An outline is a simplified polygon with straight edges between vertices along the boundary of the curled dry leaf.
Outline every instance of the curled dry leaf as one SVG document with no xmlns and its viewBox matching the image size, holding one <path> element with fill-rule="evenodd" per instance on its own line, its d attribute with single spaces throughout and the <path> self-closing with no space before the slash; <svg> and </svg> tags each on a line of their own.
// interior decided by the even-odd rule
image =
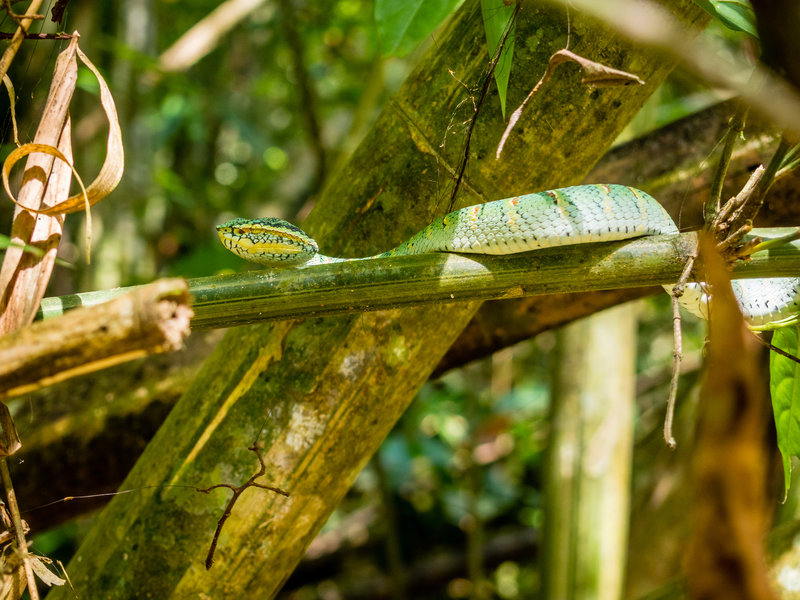
<svg viewBox="0 0 800 600">
<path fill-rule="evenodd" d="M 558 65 L 568 62 L 575 62 L 582 68 L 583 76 L 580 83 L 596 87 L 606 87 L 623 86 L 635 84 L 642 85 L 646 83 L 635 74 L 625 71 L 613 68 L 598 62 L 590 60 L 564 48 L 551 55 L 547 68 L 544 74 L 518 108 L 512 113 L 508 124 L 501 137 L 496 153 L 496 159 L 499 159 L 508 137 L 518 121 L 526 105 L 541 87 L 547 82 Z"/>
<path fill-rule="evenodd" d="M 582 84 L 598 87 L 607 87 L 631 85 L 644 85 L 644 81 L 633 73 L 613 68 L 598 62 L 587 59 L 567 49 L 562 49 L 552 55 L 549 62 L 547 70 L 543 79 L 549 78 L 555 68 L 559 65 L 566 62 L 574 62 L 580 65 L 583 71 Z"/>
<path fill-rule="evenodd" d="M 82 209 L 86 211 L 87 251 L 87 263 L 89 259 L 89 251 L 91 239 L 91 218 L 89 208 L 104 198 L 114 190 L 121 179 L 124 169 L 124 154 L 121 129 L 112 95 L 103 77 L 86 55 L 78 47 L 77 55 L 95 76 L 99 82 L 101 103 L 109 124 L 109 128 L 105 160 L 96 178 L 86 187 L 71 162 L 63 153 L 53 146 L 42 144 L 25 144 L 10 153 L 3 165 L 2 172 L 3 185 L 10 198 L 28 211 L 51 216 L 73 213 Z M 10 189 L 9 176 L 14 164 L 21 158 L 35 152 L 41 152 L 54 156 L 68 164 L 81 188 L 80 192 L 53 206 L 37 209 L 20 204 L 15 198 Z"/>
<path fill-rule="evenodd" d="M 89 207 L 103 197 L 93 199 L 91 203 L 88 191 L 78 173 L 67 157 L 56 147 L 44 144 L 30 143 L 19 147 L 12 151 L 4 162 L 2 170 L 2 181 L 5 191 L 13 202 L 31 212 L 48 215 L 66 214 L 75 210 L 68 210 L 70 204 L 78 200 L 83 203 L 78 208 L 84 208 L 87 213 L 87 231 L 90 231 L 91 220 Z M 10 189 L 9 178 L 10 172 L 17 161 L 24 157 L 37 152 L 44 153 L 56 157 L 68 165 L 76 179 L 81 189 L 81 193 L 71 197 L 59 204 L 41 209 L 37 209 L 25 206 L 17 200 Z"/>
</svg>

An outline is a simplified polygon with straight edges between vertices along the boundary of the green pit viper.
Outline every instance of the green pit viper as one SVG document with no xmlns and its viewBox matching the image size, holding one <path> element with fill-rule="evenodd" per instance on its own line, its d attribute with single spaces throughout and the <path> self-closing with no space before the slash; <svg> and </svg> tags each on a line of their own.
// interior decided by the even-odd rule
<svg viewBox="0 0 800 600">
<path fill-rule="evenodd" d="M 651 235 L 678 234 L 678 228 L 660 204 L 645 192 L 622 185 L 582 185 L 530 194 L 468 207 L 452 212 L 437 220 L 396 248 L 372 257 L 350 259 L 319 255 L 317 242 L 299 228 L 285 221 L 273 218 L 235 219 L 217 226 L 219 237 L 226 248 L 248 261 L 274 267 L 286 267 L 371 259 L 399 255 L 444 252 L 492 254 L 511 254 L 543 248 L 585 243 L 622 240 Z M 733 280 L 732 285 L 745 317 L 753 329 L 765 329 L 795 319 L 800 309 L 800 278 L 771 278 L 765 279 Z M 689 284 L 680 302 L 689 312 L 706 317 L 708 298 L 699 284 Z M 672 285 L 664 288 L 670 293 Z"/>
</svg>

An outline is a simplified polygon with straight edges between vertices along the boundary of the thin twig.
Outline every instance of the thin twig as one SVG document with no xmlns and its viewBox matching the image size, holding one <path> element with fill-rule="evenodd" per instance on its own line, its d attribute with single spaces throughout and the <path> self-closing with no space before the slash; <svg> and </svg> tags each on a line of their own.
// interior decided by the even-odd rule
<svg viewBox="0 0 800 600">
<path fill-rule="evenodd" d="M 6 11 L 10 18 L 15 21 L 18 26 L 22 27 L 22 22 L 25 18 L 36 20 L 40 20 L 44 19 L 44 15 L 33 15 L 19 14 L 14 12 L 12 6 L 11 0 L 3 0 L 3 4 Z M 24 27 L 26 29 L 28 27 Z"/>
<path fill-rule="evenodd" d="M 765 340 L 754 332 L 752 332 L 756 340 L 761 344 L 769 349 L 786 358 L 799 364 L 800 364 L 800 358 L 787 352 Z"/>
<path fill-rule="evenodd" d="M 522 3 L 518 1 L 510 18 L 493 57 L 489 65 L 488 70 L 482 83 L 477 100 L 474 106 L 474 113 L 469 123 L 464 144 L 463 153 L 460 162 L 454 186 L 451 195 L 447 213 L 451 212 L 455 207 L 455 200 L 468 163 L 471 140 L 472 135 L 481 108 L 485 100 L 497 65 L 505 47 L 508 39 L 516 21 Z"/>
<path fill-rule="evenodd" d="M 693 269 L 696 256 L 696 250 L 689 257 L 678 281 L 671 293 L 673 313 L 673 364 L 666 413 L 664 423 L 664 440 L 672 450 L 677 444 L 673 434 L 674 415 L 676 402 L 682 357 L 682 338 L 681 317 L 679 307 L 679 299 Z"/>
<path fill-rule="evenodd" d="M 736 209 L 731 211 L 726 205 L 714 223 L 714 232 L 724 231 L 730 232 L 725 239 L 718 244 L 718 250 L 725 256 L 731 252 L 749 230 L 766 197 L 768 191 L 774 182 L 775 177 L 782 165 L 786 156 L 792 149 L 792 144 L 783 136 L 778 146 L 766 167 L 760 167 L 763 171 L 756 170 L 748 183 L 736 197 Z"/>
<path fill-rule="evenodd" d="M 734 219 L 734 215 L 740 213 L 744 205 L 753 194 L 763 175 L 765 170 L 764 165 L 759 165 L 750 176 L 748 180 L 736 196 L 730 199 L 719 211 L 715 216 L 712 223 L 708 229 L 717 237 L 726 235 L 729 230 Z"/>
<path fill-rule="evenodd" d="M 13 524 L 18 550 L 23 563 L 28 587 L 31 600 L 39 600 L 39 596 L 35 578 L 27 550 L 27 543 L 20 513 L 8 466 L 6 456 L 0 459 L 0 476 L 6 493 L 6 497 Z"/>
<path fill-rule="evenodd" d="M 19 26 L 11 39 L 11 41 L 0 59 L 0 81 L 7 74 L 9 67 L 21 44 L 33 20 L 38 16 L 38 12 L 43 0 L 32 0 L 26 12 L 25 17 L 19 24 Z"/>
<path fill-rule="evenodd" d="M 72 39 L 73 35 L 64 33 L 28 33 L 23 36 L 24 39 L 41 40 L 61 40 Z M 4 32 L 0 32 L 0 39 L 13 39 L 15 34 Z"/>
</svg>

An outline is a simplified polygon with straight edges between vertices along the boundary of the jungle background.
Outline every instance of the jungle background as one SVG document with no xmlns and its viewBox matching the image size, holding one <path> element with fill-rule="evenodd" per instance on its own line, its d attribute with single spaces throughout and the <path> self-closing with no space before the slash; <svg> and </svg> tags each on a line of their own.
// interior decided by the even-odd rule
<svg viewBox="0 0 800 600">
<path fill-rule="evenodd" d="M 556 330 L 557 326 L 627 299 L 655 293 L 650 288 L 595 294 L 580 301 L 566 294 L 534 305 L 510 300 L 489 302 L 452 346 L 373 456 L 276 593 L 286 599 L 555 597 L 553 572 L 567 573 L 572 597 L 582 597 L 580 577 L 599 579 L 601 571 L 618 572 L 622 580 L 603 584 L 612 597 L 677 597 L 691 535 L 692 479 L 705 325 L 689 316 L 684 319 L 684 358 L 676 422 L 677 451 L 666 448 L 661 432 L 672 367 L 673 340 L 670 301 L 665 293 L 624 306 L 591 359 L 607 380 L 618 368 L 615 358 L 630 350 L 629 396 L 606 408 L 622 422 L 631 450 L 608 460 L 619 461 L 613 501 L 548 485 L 548 452 L 576 415 L 557 415 L 551 401 L 574 380 L 590 381 L 575 358 L 588 330 Z M 501 2 L 410 2 L 421 7 L 412 26 L 403 29 L 390 19 L 395 3 L 351 0 L 71 2 L 61 23 L 36 22 L 30 31 L 80 31 L 80 46 L 105 76 L 116 102 L 125 144 L 125 174 L 115 193 L 93 209 L 91 264 L 83 259 L 84 223 L 77 215 L 69 218 L 48 297 L 144 283 L 168 276 L 195 278 L 252 268 L 219 245 L 214 226 L 235 216 L 276 216 L 302 223 L 345 166 L 410 73 L 436 50 L 453 21 L 515 9 Z M 67 564 L 94 523 L 98 512 L 119 485 L 224 334 L 217 329 L 194 331 L 184 351 L 145 359 L 59 384 L 10 402 L 24 448 L 10 463 L 23 515 L 32 528 L 33 551 Z M 564 123 L 547 123 L 554 137 L 539 139 L 543 152 L 570 153 L 553 145 L 614 145 L 583 178 L 571 173 L 562 183 L 617 182 L 638 186 L 659 198 L 684 229 L 698 225 L 699 198 L 705 197 L 735 103 L 733 90 L 699 79 L 696 69 L 680 64 L 647 93 L 615 88 L 613 94 L 641 94 L 634 117 L 610 138 L 600 140 L 555 133 Z M 481 39 L 482 75 L 466 79 L 447 55 L 440 62 L 461 98 L 435 107 L 441 127 L 428 133 L 435 144 L 459 154 L 485 78 L 491 82 L 480 112 L 503 124 L 543 73 L 542 59 L 570 43 L 598 62 L 590 27 L 576 8 L 530 2 L 520 6 L 520 18 L 542 18 L 541 25 L 520 29 L 505 103 L 487 69 L 492 53 Z M 9 72 L 17 93 L 16 114 L 22 141 L 32 139 L 50 83 L 55 58 L 68 40 L 26 40 Z M 593 568 L 562 562 L 544 541 L 546 506 L 569 505 L 580 499 L 589 528 L 624 542 L 595 556 Z M 781 462 L 772 430 L 763 431 L 765 512 L 774 535 L 771 580 L 792 594 L 799 589 L 776 565 L 795 529 L 797 494 L 794 486 L 784 504 Z M 105 127 L 95 79 L 81 67 L 72 112 L 75 165 L 88 173 L 99 168 L 105 148 Z M 702 33 L 723 60 L 750 65 L 759 53 L 757 37 L 685 1 L 668 7 Z M 777 143 L 776 126 L 757 114 L 750 116 L 725 187 L 732 195 Z M 454 177 L 446 168 L 417 171 L 413 159 L 406 174 L 441 207 L 447 204 Z M 766 205 L 764 223 L 785 225 L 796 183 L 791 177 L 777 184 Z M 480 154 L 498 143 L 498 128 L 479 124 Z M 12 149 L 11 111 L 2 97 L 4 156 Z M 560 86 L 582 87 L 574 64 L 553 75 Z M 0 231 L 10 231 L 13 204 L 0 205 Z M 201 24 L 202 50 L 179 45 Z M 563 447 L 595 457 L 588 442 L 568 439 Z M 541 168 L 535 153 L 515 168 L 525 174 Z M 196 524 L 201 539 L 211 541 L 214 519 Z M 539 71 L 514 84 L 533 56 Z M 535 190 L 500 188 L 497 198 Z M 677 60 L 668 53 L 661 68 L 665 74 Z M 15 23 L 5 16 L 0 29 L 13 33 Z M 480 169 L 466 161 L 466 180 Z M 578 548 L 585 529 L 573 526 Z M 635 64 L 608 64 L 637 73 Z M 62 497 L 92 496 L 52 504 Z M 227 442 L 244 448 L 250 440 Z"/>
</svg>

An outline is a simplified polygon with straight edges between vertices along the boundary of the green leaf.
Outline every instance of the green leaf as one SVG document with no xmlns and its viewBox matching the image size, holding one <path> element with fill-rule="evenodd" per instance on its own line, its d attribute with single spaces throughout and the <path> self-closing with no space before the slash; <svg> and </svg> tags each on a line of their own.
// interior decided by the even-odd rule
<svg viewBox="0 0 800 600">
<path fill-rule="evenodd" d="M 421 40 L 428 36 L 452 13 L 463 0 L 377 0 L 375 6 L 375 16 L 382 44 L 382 51 L 384 56 L 403 56 L 415 48 Z"/>
<path fill-rule="evenodd" d="M 779 449 L 782 455 L 785 479 L 785 491 L 787 495 L 791 479 L 791 456 L 800 456 L 800 364 L 772 351 L 770 358 L 770 388 Z M 777 347 L 794 356 L 800 355 L 797 327 L 787 327 L 775 331 L 772 342 Z"/>
<path fill-rule="evenodd" d="M 507 6 L 503 0 L 481 0 L 481 6 L 489 53 L 490 57 L 494 57 L 501 39 L 514 13 L 514 4 Z M 505 119 L 506 103 L 506 95 L 514 48 L 514 35 L 516 26 L 514 22 L 511 30 L 494 71 L 494 76 L 497 86 L 503 116 Z"/>
<path fill-rule="evenodd" d="M 730 29 L 744 32 L 756 39 L 759 37 L 756 26 L 756 22 L 754 12 L 749 2 L 742 0 L 694 0 L 699 6 L 717 18 L 726 26 Z"/>
<path fill-rule="evenodd" d="M 10 247 L 21 248 L 23 252 L 29 253 L 39 258 L 44 257 L 44 251 L 37 247 L 30 245 L 22 245 L 12 240 L 7 236 L 0 234 L 0 249 L 6 249 Z M 56 258 L 55 263 L 68 268 L 73 268 L 72 264 L 61 259 Z"/>
</svg>

